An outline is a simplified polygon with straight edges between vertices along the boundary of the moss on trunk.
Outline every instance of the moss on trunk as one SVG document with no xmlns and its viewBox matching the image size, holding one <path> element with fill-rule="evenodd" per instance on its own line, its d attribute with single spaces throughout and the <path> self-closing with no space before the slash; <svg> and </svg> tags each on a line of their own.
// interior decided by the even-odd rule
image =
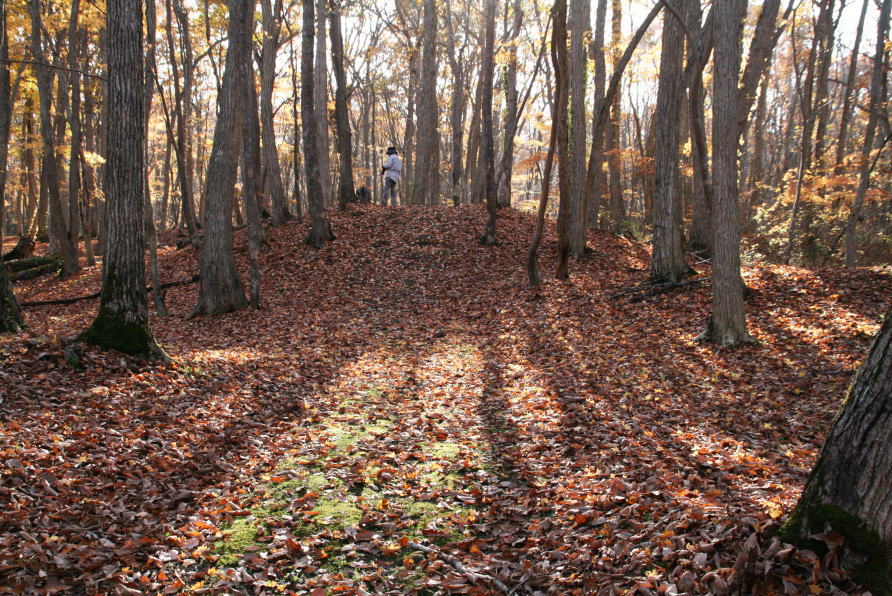
<svg viewBox="0 0 892 596">
<path fill-rule="evenodd" d="M 125 321 L 119 317 L 100 312 L 90 327 L 79 336 L 78 340 L 106 350 L 113 349 L 127 354 L 160 360 L 169 360 L 168 356 L 154 339 L 151 333 L 145 325 Z"/>
<path fill-rule="evenodd" d="M 813 505 L 803 507 L 801 502 L 778 531 L 779 537 L 784 541 L 822 554 L 827 552 L 828 548 L 824 542 L 809 536 L 830 531 L 837 533 L 845 539 L 842 560 L 855 580 L 868 586 L 882 596 L 892 596 L 892 563 L 890 563 L 890 548 L 882 540 L 879 535 L 862 520 L 833 505 Z"/>
</svg>

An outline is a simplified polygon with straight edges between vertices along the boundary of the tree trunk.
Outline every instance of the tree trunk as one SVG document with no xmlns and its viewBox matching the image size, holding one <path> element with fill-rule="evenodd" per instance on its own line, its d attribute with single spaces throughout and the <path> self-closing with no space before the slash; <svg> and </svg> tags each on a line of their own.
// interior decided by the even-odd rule
<svg viewBox="0 0 892 596">
<path fill-rule="evenodd" d="M 537 257 L 544 225 L 545 214 L 549 197 L 554 159 L 558 143 L 558 132 L 560 128 L 561 114 L 565 114 L 568 101 L 568 93 L 566 85 L 566 77 L 562 76 L 562 68 L 558 51 L 558 47 L 566 47 L 566 5 L 561 5 L 562 0 L 556 0 L 552 10 L 553 29 L 552 30 L 551 59 L 556 76 L 551 107 L 552 124 L 549 142 L 541 184 L 541 192 L 536 224 L 528 252 L 527 269 L 530 285 L 534 287 L 540 285 Z"/>
<path fill-rule="evenodd" d="M 198 300 L 192 315 L 225 313 L 245 308 L 247 303 L 240 278 L 234 262 L 232 216 L 235 184 L 244 123 L 243 85 L 254 84 L 239 77 L 243 70 L 242 65 L 250 59 L 251 46 L 250 35 L 253 30 L 254 0 L 229 0 L 228 46 L 223 77 L 223 92 L 219 99 L 219 113 L 216 122 L 204 193 L 205 213 L 205 243 L 202 251 L 200 268 L 201 280 Z"/>
<path fill-rule="evenodd" d="M 6 1 L 0 1 L 0 237 L 2 237 L 4 218 L 4 200 L 7 175 L 8 153 L 8 145 L 12 113 L 10 86 L 8 34 L 6 19 L 7 5 Z M 24 329 L 25 325 L 22 316 L 3 263 L 0 263 L 0 333 L 14 333 Z"/>
<path fill-rule="evenodd" d="M 855 579 L 869 585 L 876 593 L 885 594 L 892 592 L 892 479 L 892 389 L 892 307 L 887 311 L 882 327 L 865 360 L 856 374 L 843 401 L 843 406 L 832 424 L 822 449 L 797 506 L 781 529 L 782 539 L 825 553 L 827 545 L 818 540 L 832 531 L 843 539 L 840 551 L 842 562 L 853 574 Z M 889 0 L 884 1 L 887 23 Z"/>
<path fill-rule="evenodd" d="M 864 134 L 864 140 L 861 152 L 861 160 L 859 184 L 845 227 L 845 249 L 846 257 L 845 262 L 846 268 L 854 268 L 857 263 L 857 244 L 856 227 L 861 218 L 861 213 L 869 185 L 872 166 L 871 156 L 877 124 L 880 119 L 883 108 L 883 66 L 885 62 L 885 49 L 886 37 L 889 31 L 890 9 L 891 0 L 884 0 L 881 9 L 881 13 L 877 29 L 877 37 L 870 91 L 868 122 Z"/>
<path fill-rule="evenodd" d="M 177 54 L 172 29 L 174 18 L 172 0 L 166 0 L 167 17 L 166 30 L 171 68 L 174 88 L 174 105 L 177 135 L 175 150 L 177 161 L 177 172 L 180 189 L 182 222 L 190 236 L 194 235 L 199 227 L 196 217 L 194 199 L 192 189 L 193 167 L 190 137 L 188 133 L 189 125 L 187 119 L 191 114 L 191 101 L 186 99 L 186 91 L 180 87 L 179 61 Z M 184 78 L 186 87 L 191 81 L 191 65 L 185 63 L 183 67 L 187 74 Z M 185 35 L 188 35 L 188 22 L 187 24 Z M 183 20 L 187 15 L 183 14 Z"/>
<path fill-rule="evenodd" d="M 586 173 L 586 116 L 585 93 L 587 69 L 585 39 L 586 14 L 590 12 L 590 0 L 570 0 L 569 21 L 572 25 L 570 29 L 570 60 L 568 76 L 570 83 L 569 90 L 570 112 L 570 141 L 569 162 L 561 164 L 561 170 L 568 169 L 570 178 L 570 193 L 569 202 L 570 208 L 569 237 L 570 251 L 575 258 L 580 259 L 585 255 L 587 222 L 585 221 L 584 192 Z"/>
<path fill-rule="evenodd" d="M 592 146 L 587 167 L 585 188 L 587 209 L 587 226 L 597 225 L 604 193 L 605 181 L 603 169 L 604 156 L 603 149 L 603 133 L 599 138 L 595 130 L 598 120 L 597 115 L 602 109 L 601 103 L 604 99 L 606 80 L 606 63 L 604 49 L 604 40 L 607 0 L 598 0 L 595 24 L 590 52 L 591 57 L 594 63 L 594 97 L 592 102 L 594 114 L 592 125 Z"/>
<path fill-rule="evenodd" d="M 113 349 L 131 354 L 163 359 L 168 358 L 155 341 L 149 325 L 145 283 L 144 196 L 145 122 L 143 85 L 144 75 L 142 2 L 138 0 L 119 0 L 108 4 L 106 13 L 108 74 L 106 114 L 107 119 L 105 232 L 106 238 L 102 288 L 98 315 L 88 329 L 81 334 L 80 339 L 104 349 Z"/>
<path fill-rule="evenodd" d="M 626 217 L 621 175 L 621 141 L 620 134 L 622 114 L 621 94 L 617 93 L 612 97 L 611 116 L 607 137 L 607 146 L 610 153 L 608 159 L 611 225 L 612 231 L 617 233 L 621 231 Z M 613 69 L 617 70 L 620 57 L 619 49 L 621 40 L 622 8 L 620 0 L 612 0 L 612 30 L 611 43 L 613 59 Z"/>
<path fill-rule="evenodd" d="M 330 223 L 325 216 L 322 179 L 324 175 L 320 170 L 319 152 L 323 150 L 317 142 L 318 127 L 312 125 L 316 120 L 314 96 L 314 39 L 315 31 L 314 0 L 302 0 L 303 14 L 302 48 L 301 53 L 301 108 L 303 127 L 303 138 L 304 144 L 308 209 L 310 213 L 311 229 L 305 242 L 319 249 L 327 242 L 333 239 Z"/>
<path fill-rule="evenodd" d="M 738 169 L 737 164 L 739 87 L 738 83 L 741 55 L 741 43 L 742 17 L 745 13 L 746 0 L 730 0 L 713 5 L 715 47 L 713 93 L 713 172 L 714 194 L 713 247 L 713 311 L 707 329 L 698 337 L 726 348 L 754 340 L 747 332 L 744 309 L 744 286 L 740 273 L 740 242 L 738 212 Z"/>
<path fill-rule="evenodd" d="M 34 1 L 29 3 L 32 27 L 32 56 L 37 63 L 35 67 L 40 105 L 40 126 L 43 143 L 42 170 L 42 182 L 46 192 L 50 211 L 51 236 L 55 239 L 63 259 L 63 266 L 60 276 L 67 277 L 79 271 L 80 267 L 78 261 L 75 244 L 66 227 L 60 189 L 60 177 L 58 160 L 56 156 L 55 139 L 52 123 L 51 106 L 52 102 L 53 74 L 45 59 L 42 46 L 42 25 L 40 2 Z"/>
<path fill-rule="evenodd" d="M 682 25 L 674 15 L 665 11 L 657 99 L 654 118 L 655 136 L 654 157 L 655 189 L 653 213 L 653 247 L 650 280 L 657 283 L 676 283 L 691 272 L 684 258 L 681 230 L 677 224 L 680 217 L 681 203 L 679 195 L 679 166 L 680 116 L 684 95 L 682 59 L 684 48 L 684 31 Z M 680 1 L 673 4 L 686 12 Z"/>
<path fill-rule="evenodd" d="M 295 205 L 295 211 L 297 220 L 302 222 L 303 216 L 300 177 L 300 139 L 301 123 L 299 122 L 298 115 L 299 94 L 297 82 L 297 66 L 293 44 L 293 40 L 289 39 L 292 92 L 292 117 L 294 129 L 293 134 L 293 150 L 292 155 L 294 175 L 294 182 L 292 194 L 292 199 Z"/>
<path fill-rule="evenodd" d="M 851 119 L 853 98 L 853 93 L 857 77 L 858 54 L 863 33 L 863 29 L 869 0 L 864 0 L 862 6 L 849 65 L 837 140 L 834 174 L 839 175 L 843 170 L 843 162 L 847 151 L 848 131 Z"/>
<path fill-rule="evenodd" d="M 240 66 L 240 80 L 246 81 L 241 90 L 245 117 L 243 124 L 241 152 L 242 190 L 242 198 L 248 226 L 248 253 L 249 259 L 252 309 L 260 310 L 260 283 L 259 254 L 260 246 L 266 241 L 261 219 L 260 203 L 258 197 L 262 178 L 261 169 L 261 126 L 258 116 L 258 105 L 253 65 L 249 52 Z"/>
<path fill-rule="evenodd" d="M 452 19 L 452 11 L 451 4 L 447 3 L 446 8 L 447 28 L 449 39 L 447 50 L 452 74 L 452 95 L 450 107 L 451 147 L 451 172 L 450 179 L 451 183 L 450 194 L 453 205 L 458 207 L 462 202 L 463 189 L 465 185 L 463 181 L 462 156 L 464 121 L 467 99 L 465 91 L 464 45 L 457 57 L 455 52 L 456 40 Z"/>
<path fill-rule="evenodd" d="M 79 30 L 79 0 L 72 0 L 68 34 L 69 38 L 68 43 L 69 51 L 68 66 L 73 71 L 69 73 L 70 101 L 69 126 L 71 133 L 70 143 L 68 181 L 68 232 L 77 260 L 78 240 L 80 233 L 80 217 L 79 213 L 81 188 L 80 161 L 82 152 L 81 105 L 81 76 L 76 71 L 78 66 L 81 32 L 85 37 L 86 33 Z"/>
<path fill-rule="evenodd" d="M 500 207 L 509 208 L 511 204 L 513 165 L 514 161 L 514 144 L 520 118 L 519 95 L 517 86 L 518 70 L 518 40 L 523 24 L 523 8 L 520 0 L 514 0 L 512 11 L 513 15 L 513 20 L 509 36 L 506 43 L 507 63 L 505 67 L 504 84 L 505 104 L 504 108 L 502 153 L 499 170 L 497 175 L 498 187 L 498 202 Z"/>
<path fill-rule="evenodd" d="M 355 201 L 356 197 L 353 175 L 353 160 L 352 137 L 348 111 L 348 94 L 346 77 L 344 67 L 344 50 L 341 29 L 341 15 L 342 9 L 341 0 L 330 0 L 330 31 L 332 59 L 332 66 L 337 84 L 335 100 L 335 111 L 337 134 L 337 146 L 340 159 L 340 171 L 338 189 L 338 203 L 340 209 L 345 209 L 348 202 Z"/>
<path fill-rule="evenodd" d="M 279 225 L 292 218 L 288 209 L 276 144 L 274 125 L 274 116 L 272 98 L 275 81 L 276 55 L 279 43 L 280 17 L 282 10 L 282 0 L 261 0 L 263 37 L 261 51 L 261 78 L 260 109 L 263 162 L 263 182 L 262 186 L 263 192 L 269 200 L 271 213 L 270 220 L 271 225 Z"/>
<path fill-rule="evenodd" d="M 143 150 L 145 154 L 143 163 L 145 170 L 143 178 L 145 188 L 144 192 L 145 206 L 145 233 L 148 239 L 154 304 L 157 316 L 167 316 L 167 310 L 161 285 L 158 258 L 158 242 L 154 214 L 154 209 L 151 196 L 150 173 L 151 169 L 148 157 L 148 131 L 154 87 L 154 82 L 152 73 L 156 68 L 155 45 L 156 23 L 156 11 L 154 2 L 146 2 L 146 28 L 147 32 L 145 57 L 146 65 L 143 87 L 144 97 L 144 141 Z M 74 96 L 71 104 L 74 106 Z"/>
<path fill-rule="evenodd" d="M 319 151 L 320 183 L 325 207 L 331 206 L 332 197 L 331 184 L 330 143 L 328 123 L 328 78 L 326 33 L 327 29 L 327 0 L 316 0 L 316 16 L 317 22 L 314 79 L 314 103 Z"/>
<path fill-rule="evenodd" d="M 569 237 L 571 214 L 570 180 L 571 172 L 569 146 L 569 124 L 565 115 L 569 102 L 569 71 L 567 21 L 567 0 L 555 0 L 553 11 L 555 36 L 553 42 L 557 47 L 553 54 L 555 75 L 560 89 L 566 89 L 567 98 L 563 112 L 558 113 L 559 120 L 551 125 L 557 127 L 556 145 L 559 169 L 558 175 L 559 203 L 557 227 L 558 237 L 558 264 L 556 272 L 556 279 L 567 279 L 569 275 L 569 261 L 570 248 Z"/>
<path fill-rule="evenodd" d="M 437 9 L 435 0 L 424 0 L 422 43 L 422 62 L 418 100 L 418 133 L 417 156 L 414 181 L 412 185 L 412 203 L 420 205 L 434 205 L 438 199 L 433 192 L 435 183 L 434 177 L 438 175 L 438 168 L 435 159 L 436 148 L 438 143 L 438 125 L 436 91 L 437 67 Z"/>
<path fill-rule="evenodd" d="M 484 246 L 492 246 L 497 244 L 496 231 L 496 223 L 498 206 L 497 187 L 495 177 L 495 154 L 493 120 L 493 97 L 496 0 L 486 0 L 484 16 L 484 45 L 482 59 L 481 73 L 483 88 L 481 108 L 481 158 L 483 166 L 485 192 L 488 216 L 485 232 L 481 241 Z"/>
</svg>

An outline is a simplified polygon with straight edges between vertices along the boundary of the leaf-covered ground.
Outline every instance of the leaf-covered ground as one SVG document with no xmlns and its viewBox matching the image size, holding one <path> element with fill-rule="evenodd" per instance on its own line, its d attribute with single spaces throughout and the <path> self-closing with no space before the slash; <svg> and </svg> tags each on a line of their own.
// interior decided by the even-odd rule
<svg viewBox="0 0 892 596">
<path fill-rule="evenodd" d="M 198 287 L 173 287 L 166 297 L 172 316 L 152 321 L 156 335 L 175 362 L 152 366 L 115 354 L 86 350 L 82 372 L 65 364 L 65 341 L 89 324 L 97 301 L 27 309 L 28 334 L 0 339 L 0 592 L 31 593 L 498 593 L 711 594 L 729 593 L 858 593 L 829 554 L 793 549 L 772 538 L 772 531 L 795 501 L 852 372 L 863 357 L 892 288 L 889 272 L 760 267 L 747 270 L 749 327 L 761 344 L 728 352 L 692 342 L 709 317 L 709 287 L 690 288 L 635 304 L 607 296 L 646 278 L 648 247 L 604 233 L 589 238 L 595 253 L 574 266 L 570 282 L 553 281 L 555 233 L 549 228 L 543 247 L 544 286 L 530 290 L 522 267 L 533 219 L 516 211 L 501 212 L 498 248 L 478 245 L 485 214 L 477 207 L 421 210 L 355 207 L 332 217 L 337 240 L 319 252 L 303 244 L 305 223 L 270 229 L 262 258 L 263 310 L 188 320 Z M 95 267 L 69 280 L 39 279 L 16 286 L 20 301 L 77 296 L 98 290 L 100 271 Z M 170 236 L 161 252 L 163 281 L 186 279 L 197 271 L 198 252 L 174 250 Z M 239 233 L 236 252 L 245 273 L 245 238 Z"/>
</svg>

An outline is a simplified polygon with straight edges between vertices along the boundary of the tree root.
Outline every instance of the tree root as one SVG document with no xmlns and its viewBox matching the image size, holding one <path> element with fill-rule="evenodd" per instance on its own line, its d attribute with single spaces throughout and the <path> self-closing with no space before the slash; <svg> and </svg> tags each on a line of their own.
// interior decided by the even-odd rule
<svg viewBox="0 0 892 596">
<path fill-rule="evenodd" d="M 638 294 L 644 294 L 640 296 L 635 296 L 629 301 L 638 301 L 650 297 L 665 293 L 675 288 L 701 284 L 710 280 L 708 278 L 702 277 L 682 281 L 674 282 L 648 283 L 626 289 L 608 296 L 609 300 L 624 296 Z"/>
</svg>

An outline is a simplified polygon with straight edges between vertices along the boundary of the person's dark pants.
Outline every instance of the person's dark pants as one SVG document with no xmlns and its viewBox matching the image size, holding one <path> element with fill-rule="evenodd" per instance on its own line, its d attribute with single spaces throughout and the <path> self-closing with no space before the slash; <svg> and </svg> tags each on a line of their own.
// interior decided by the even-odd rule
<svg viewBox="0 0 892 596">
<path fill-rule="evenodd" d="M 390 197 L 390 206 L 397 206 L 397 198 L 398 194 L 396 181 L 390 178 L 385 178 L 385 182 L 382 197 L 382 205 L 386 206 L 388 203 L 388 197 Z"/>
</svg>

